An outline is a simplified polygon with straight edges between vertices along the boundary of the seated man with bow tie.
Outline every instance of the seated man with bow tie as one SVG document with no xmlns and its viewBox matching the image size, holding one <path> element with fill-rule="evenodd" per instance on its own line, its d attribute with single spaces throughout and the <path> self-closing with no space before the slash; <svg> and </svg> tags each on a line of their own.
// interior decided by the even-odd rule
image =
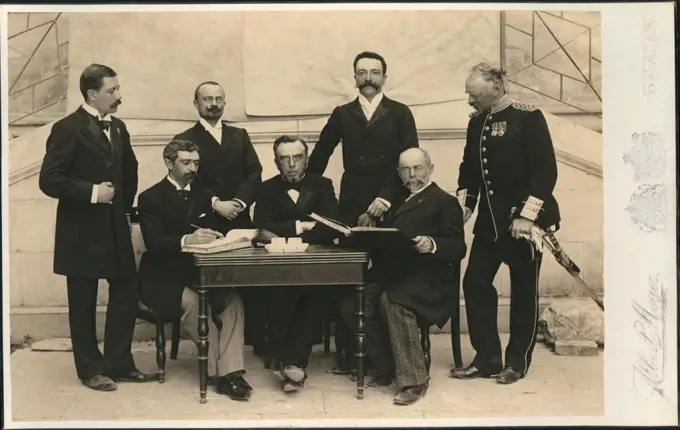
<svg viewBox="0 0 680 430">
<path fill-rule="evenodd" d="M 315 174 L 307 173 L 308 147 L 303 139 L 282 135 L 274 143 L 275 162 L 281 174 L 264 181 L 259 191 L 254 210 L 254 227 L 270 231 L 281 237 L 299 237 L 307 244 L 332 244 L 337 235 L 335 231 L 314 222 L 306 215 L 312 212 L 333 218 L 337 216 L 338 203 L 331 180 Z M 307 376 L 305 370 L 320 327 L 323 313 L 330 290 L 326 288 L 304 287 L 272 287 L 267 295 L 268 305 L 268 327 L 270 346 L 273 354 L 275 374 L 284 381 L 283 390 L 291 393 L 302 385 Z"/>
<path fill-rule="evenodd" d="M 197 145 L 192 141 L 173 140 L 164 147 L 163 156 L 169 175 L 139 195 L 139 210 L 140 226 L 147 251 L 142 256 L 139 271 L 141 286 L 140 296 L 144 304 L 160 314 L 170 316 L 181 316 L 182 322 L 194 341 L 198 343 L 198 295 L 191 287 L 197 275 L 192 259 L 192 254 L 182 252 L 183 245 L 208 243 L 223 235 L 214 230 L 215 218 L 212 208 L 214 193 L 192 182 L 196 177 L 200 159 Z M 232 290 L 227 294 L 210 297 L 211 317 L 209 321 L 208 375 L 216 382 L 217 393 L 226 395 L 235 400 L 248 400 L 253 388 L 244 380 L 244 314 L 242 301 L 237 293 Z"/>
<path fill-rule="evenodd" d="M 366 348 L 375 372 L 369 386 L 390 385 L 395 378 L 400 390 L 394 398 L 394 403 L 402 405 L 412 404 L 425 394 L 429 379 L 420 340 L 419 320 L 442 327 L 450 317 L 455 297 L 453 289 L 456 284 L 451 282 L 454 276 L 457 262 L 461 261 L 467 250 L 464 238 L 462 210 L 456 198 L 443 190 L 430 179 L 434 167 L 427 152 L 418 148 L 410 148 L 400 154 L 398 172 L 403 184 L 402 195 L 385 215 L 379 227 L 397 228 L 408 237 L 413 238 L 413 248 L 404 250 L 382 250 L 371 253 L 372 265 L 367 274 L 365 316 Z M 343 304 L 343 318 L 349 327 L 354 327 L 355 302 L 352 298 Z"/>
</svg>

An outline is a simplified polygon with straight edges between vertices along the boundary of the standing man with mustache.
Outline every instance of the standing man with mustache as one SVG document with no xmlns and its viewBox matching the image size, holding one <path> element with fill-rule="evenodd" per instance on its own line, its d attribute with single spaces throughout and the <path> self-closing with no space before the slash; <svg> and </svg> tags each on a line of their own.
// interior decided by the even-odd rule
<svg viewBox="0 0 680 430">
<path fill-rule="evenodd" d="M 201 166 L 195 181 L 197 185 L 211 190 L 218 198 L 212 209 L 220 215 L 216 221 L 216 229 L 224 234 L 233 229 L 248 229 L 253 228 L 249 210 L 254 201 L 261 182 L 262 167 L 247 131 L 242 128 L 230 126 L 222 118 L 226 104 L 225 93 L 219 82 L 207 81 L 199 84 L 195 90 L 193 104 L 200 118 L 192 127 L 177 135 L 172 139 L 193 141 L 197 144 L 201 155 Z M 245 331 L 246 343 L 254 346 L 257 354 L 266 355 L 265 307 L 262 300 L 258 300 L 259 290 L 252 288 L 242 290 L 246 316 Z M 216 290 L 215 295 L 220 294 L 220 290 Z"/>
<path fill-rule="evenodd" d="M 101 391 L 115 391 L 117 381 L 146 382 L 157 379 L 155 375 L 148 375 L 137 371 L 131 352 L 131 342 L 137 313 L 138 289 L 129 218 L 138 185 L 138 163 L 130 143 L 130 136 L 123 121 L 113 116 L 121 102 L 120 85 L 115 71 L 105 65 L 93 64 L 84 69 L 80 77 L 80 89 L 85 102 L 73 113 L 55 123 L 47 140 L 46 150 L 39 177 L 39 187 L 48 196 L 59 200 L 57 211 L 54 254 L 54 273 L 66 276 L 71 340 L 77 375 L 87 387 Z M 107 308 L 103 356 L 98 347 L 96 332 L 96 309 L 99 279 L 106 279 L 109 284 L 109 298 Z"/>
<path fill-rule="evenodd" d="M 408 106 L 384 96 L 382 89 L 387 77 L 387 65 L 385 59 L 377 53 L 368 51 L 357 54 L 353 63 L 355 84 L 359 91 L 358 97 L 351 102 L 334 109 L 310 156 L 308 172 L 320 175 L 325 173 L 330 157 L 341 140 L 344 171 L 340 185 L 339 208 L 339 219 L 349 225 L 375 225 L 401 194 L 402 184 L 396 172 L 400 153 L 406 149 L 418 147 L 418 137 L 414 118 Z M 352 361 L 353 339 L 341 334 L 341 342 L 347 349 L 347 361 Z M 348 333 L 346 328 L 336 326 L 343 333 Z M 347 369 L 338 369 L 342 373 L 346 373 Z M 338 363 L 341 368 L 345 367 L 344 363 Z"/>
</svg>

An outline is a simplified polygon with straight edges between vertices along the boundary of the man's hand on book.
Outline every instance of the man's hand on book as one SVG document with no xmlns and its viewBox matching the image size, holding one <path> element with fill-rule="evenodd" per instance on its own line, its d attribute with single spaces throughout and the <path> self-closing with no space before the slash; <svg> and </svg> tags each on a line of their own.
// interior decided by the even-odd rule
<svg viewBox="0 0 680 430">
<path fill-rule="evenodd" d="M 377 223 L 376 219 L 371 217 L 368 213 L 363 213 L 365 214 L 360 215 L 356 224 L 360 227 L 374 227 L 378 224 Z"/>
<path fill-rule="evenodd" d="M 222 233 L 209 229 L 202 228 L 197 230 L 193 233 L 187 236 L 185 243 L 187 245 L 195 245 L 204 244 L 212 242 L 217 239 L 223 237 Z"/>
<path fill-rule="evenodd" d="M 380 199 L 376 197 L 367 210 L 368 215 L 374 218 L 379 218 L 389 209 L 387 205 Z"/>
<path fill-rule="evenodd" d="M 434 248 L 434 244 L 431 238 L 424 236 L 417 236 L 414 238 L 415 246 L 416 250 L 420 253 L 431 253 Z"/>
</svg>

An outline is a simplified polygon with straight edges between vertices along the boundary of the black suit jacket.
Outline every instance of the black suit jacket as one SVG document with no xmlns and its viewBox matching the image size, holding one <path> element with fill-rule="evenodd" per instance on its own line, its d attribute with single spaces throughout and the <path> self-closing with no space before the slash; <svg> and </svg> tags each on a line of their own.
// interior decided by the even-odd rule
<svg viewBox="0 0 680 430">
<path fill-rule="evenodd" d="M 141 259 L 139 270 L 141 287 L 140 298 L 147 306 L 159 313 L 170 316 L 178 316 L 182 315 L 181 304 L 182 293 L 185 287 L 189 287 L 196 279 L 197 272 L 193 264 L 192 254 L 181 252 L 181 239 L 186 234 L 191 234 L 195 229 L 189 224 L 193 224 L 206 228 L 214 228 L 216 214 L 211 210 L 211 199 L 214 195 L 211 191 L 193 183 L 188 194 L 188 207 L 184 206 L 175 186 L 165 178 L 140 194 L 138 201 L 140 226 L 146 249 Z"/>
<path fill-rule="evenodd" d="M 350 225 L 356 225 L 358 216 L 362 214 L 376 197 L 381 197 L 394 204 L 400 193 L 401 183 L 396 172 L 399 154 L 406 149 L 418 146 L 418 137 L 414 118 L 409 108 L 403 104 L 384 96 L 370 121 L 367 121 L 359 103 L 358 98 L 347 104 L 335 108 L 322 131 L 310 157 L 308 172 L 322 175 L 326 169 L 329 159 L 340 141 L 342 141 L 342 148 L 344 172 L 341 183 L 339 204 L 341 220 Z"/>
<path fill-rule="evenodd" d="M 81 107 L 76 111 L 55 123 L 47 140 L 46 150 L 39 177 L 39 187 L 48 196 L 59 200 L 57 211 L 54 254 L 54 272 L 61 275 L 91 278 L 111 278 L 135 275 L 136 267 L 127 215 L 131 210 L 138 185 L 138 163 L 130 142 L 130 136 L 124 123 L 116 117 L 111 117 L 110 143 L 94 118 Z M 112 204 L 92 204 L 91 199 L 94 184 L 111 181 L 116 189 Z"/>
<path fill-rule="evenodd" d="M 318 223 L 312 230 L 304 232 L 298 236 L 296 232 L 295 221 L 313 221 L 307 214 L 314 212 L 334 219 L 337 217 L 338 203 L 331 179 L 314 174 L 307 173 L 302 180 L 300 194 L 296 204 L 289 195 L 286 183 L 280 175 L 271 178 L 263 183 L 258 194 L 257 202 L 254 212 L 254 223 L 256 228 L 266 229 L 282 237 L 301 237 L 304 242 L 312 244 L 330 244 L 337 236 L 336 231 Z"/>
<path fill-rule="evenodd" d="M 223 120 L 222 125 L 222 143 L 217 143 L 210 133 L 198 122 L 192 127 L 173 138 L 193 141 L 198 145 L 200 153 L 200 166 L 195 183 L 212 191 L 222 200 L 238 199 L 250 206 L 256 198 L 257 190 L 261 183 L 262 167 L 246 129 L 229 126 Z M 237 228 L 252 228 L 249 207 L 244 210 L 231 222 L 218 215 L 216 219 L 216 228 L 224 233 Z"/>
<path fill-rule="evenodd" d="M 401 200 L 390 209 L 382 226 L 398 228 L 408 237 L 431 236 L 436 245 L 436 252 L 432 254 L 420 254 L 416 250 L 401 252 L 386 252 L 372 255 L 373 266 L 367 274 L 369 281 L 384 283 L 388 297 L 392 301 L 414 310 L 423 319 L 442 327 L 451 316 L 459 283 L 458 265 L 465 255 L 467 250 L 464 238 L 463 217 L 462 210 L 456 198 L 442 190 L 437 184 L 433 183 L 424 190 L 406 202 L 403 200 L 410 194 L 404 187 Z"/>
</svg>

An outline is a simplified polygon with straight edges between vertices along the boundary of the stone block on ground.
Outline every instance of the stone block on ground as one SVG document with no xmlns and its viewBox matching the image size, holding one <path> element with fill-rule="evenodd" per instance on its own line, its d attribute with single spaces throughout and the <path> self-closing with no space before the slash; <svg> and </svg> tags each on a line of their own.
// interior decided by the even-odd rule
<svg viewBox="0 0 680 430">
<path fill-rule="evenodd" d="M 555 298 L 543 312 L 540 318 L 539 332 L 543 334 L 544 341 L 550 344 L 560 341 L 591 341 L 600 346 L 604 345 L 604 313 L 591 299 Z"/>
<path fill-rule="evenodd" d="M 72 351 L 72 344 L 70 338 L 55 338 L 36 342 L 31 345 L 31 349 L 34 351 L 61 351 L 68 352 Z"/>
<path fill-rule="evenodd" d="M 593 341 L 555 341 L 554 346 L 554 351 L 556 355 L 585 356 L 598 356 L 599 350 L 597 343 Z"/>
</svg>

